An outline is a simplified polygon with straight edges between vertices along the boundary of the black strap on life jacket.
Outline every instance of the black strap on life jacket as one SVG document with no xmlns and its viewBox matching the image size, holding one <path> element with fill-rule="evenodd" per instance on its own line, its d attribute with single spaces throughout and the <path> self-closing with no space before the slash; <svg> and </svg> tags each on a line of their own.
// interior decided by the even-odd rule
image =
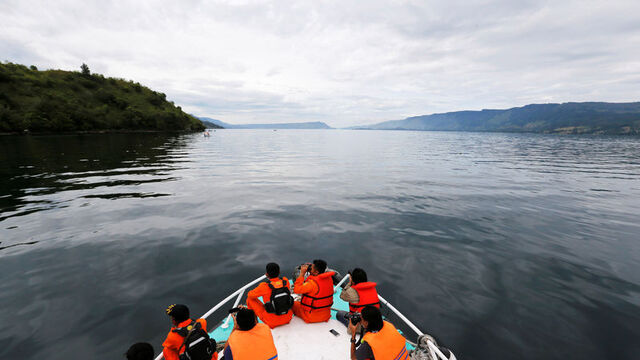
<svg viewBox="0 0 640 360">
<path fill-rule="evenodd" d="M 352 307 L 358 308 L 362 308 L 366 306 L 372 305 L 380 305 L 380 303 L 378 300 L 377 302 L 364 304 L 354 304 L 350 303 L 349 305 Z"/>
<path fill-rule="evenodd" d="M 272 291 L 276 289 L 271 283 L 270 281 L 268 282 L 267 283 L 267 284 L 270 288 Z M 284 279 L 280 279 L 282 280 L 282 286 L 281 288 L 283 288 L 287 286 L 284 284 L 286 284 Z"/>
</svg>

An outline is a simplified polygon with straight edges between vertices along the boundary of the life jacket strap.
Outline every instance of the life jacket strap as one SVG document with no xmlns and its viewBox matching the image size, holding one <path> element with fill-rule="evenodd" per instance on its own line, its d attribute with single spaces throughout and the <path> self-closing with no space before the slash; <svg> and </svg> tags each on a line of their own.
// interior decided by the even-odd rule
<svg viewBox="0 0 640 360">
<path fill-rule="evenodd" d="M 271 281 L 268 281 L 267 284 L 270 288 L 271 290 L 275 290 L 275 288 L 272 284 Z M 282 287 L 286 287 L 286 283 L 284 279 L 280 279 L 282 280 Z"/>
<path fill-rule="evenodd" d="M 303 293 L 303 297 L 307 297 L 312 299 L 315 300 L 319 300 L 323 299 L 332 298 L 334 294 L 323 297 L 315 297 L 304 294 Z"/>
<path fill-rule="evenodd" d="M 378 302 L 363 304 L 349 304 L 350 308 L 361 309 L 367 306 L 372 305 L 370 306 L 380 305 L 380 304 L 379 300 Z"/>
<path fill-rule="evenodd" d="M 320 309 L 325 308 L 329 308 L 334 304 L 331 304 L 323 306 L 316 306 L 309 304 L 305 304 L 301 303 L 302 306 L 308 307 L 312 309 Z"/>
</svg>

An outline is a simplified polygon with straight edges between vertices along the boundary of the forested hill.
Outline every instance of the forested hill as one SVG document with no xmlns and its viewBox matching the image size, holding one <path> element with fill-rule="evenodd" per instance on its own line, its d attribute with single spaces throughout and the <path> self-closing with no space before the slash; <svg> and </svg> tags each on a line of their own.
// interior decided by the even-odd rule
<svg viewBox="0 0 640 360">
<path fill-rule="evenodd" d="M 372 125 L 355 127 L 359 129 L 426 130 L 435 131 L 475 131 L 508 132 L 560 133 L 571 134 L 640 134 L 640 102 L 622 103 L 585 102 L 586 103 L 535 104 L 503 110 L 462 111 L 411 117 L 402 120 L 388 121 Z"/>
<path fill-rule="evenodd" d="M 0 132 L 58 132 L 81 131 L 122 130 L 182 131 L 197 131 L 205 128 L 200 120 L 182 111 L 180 107 L 167 100 L 165 94 L 154 91 L 136 82 L 113 78 L 107 78 L 99 74 L 91 74 L 89 68 L 83 64 L 82 71 L 76 72 L 57 70 L 38 71 L 34 66 L 29 67 L 10 63 L 0 63 Z"/>
</svg>

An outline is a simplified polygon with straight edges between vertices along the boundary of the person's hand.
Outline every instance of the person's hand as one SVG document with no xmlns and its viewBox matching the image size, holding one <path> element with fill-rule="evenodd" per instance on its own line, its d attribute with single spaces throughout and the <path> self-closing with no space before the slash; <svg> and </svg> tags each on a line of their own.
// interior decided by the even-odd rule
<svg viewBox="0 0 640 360">
<path fill-rule="evenodd" d="M 234 325 L 232 330 L 234 330 L 238 329 L 238 324 L 236 318 L 236 314 L 238 313 L 235 313 L 230 316 L 232 316 Z"/>
<path fill-rule="evenodd" d="M 308 269 L 309 265 L 302 265 L 300 268 L 300 276 L 304 276 L 304 273 L 305 275 Z"/>
<path fill-rule="evenodd" d="M 350 319 L 348 323 L 348 329 L 351 334 L 352 334 L 352 338 L 355 338 L 356 332 L 356 325 L 353 325 L 353 324 Z"/>
</svg>

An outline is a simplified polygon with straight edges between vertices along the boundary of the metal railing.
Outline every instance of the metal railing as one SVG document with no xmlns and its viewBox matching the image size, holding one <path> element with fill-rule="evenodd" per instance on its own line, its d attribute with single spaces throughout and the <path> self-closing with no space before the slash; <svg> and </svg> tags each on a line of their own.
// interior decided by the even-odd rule
<svg viewBox="0 0 640 360">
<path fill-rule="evenodd" d="M 234 307 L 237 307 L 241 300 L 247 288 L 252 286 L 266 278 L 267 276 L 263 275 L 248 283 L 221 301 L 199 318 L 205 319 L 211 315 L 219 309 L 225 304 L 235 297 Z M 383 304 L 398 316 L 410 328 L 419 336 L 424 335 L 424 333 L 398 310 L 380 295 L 378 295 L 380 302 Z M 435 359 L 449 360 L 431 340 L 428 340 L 427 342 L 431 356 Z M 334 294 L 350 276 L 347 273 L 334 288 Z M 228 315 L 221 326 L 223 328 L 228 328 L 231 315 Z M 160 360 L 164 357 L 161 352 L 154 360 Z M 452 358 L 451 360 L 456 360 L 455 356 L 451 352 Z"/>
</svg>

